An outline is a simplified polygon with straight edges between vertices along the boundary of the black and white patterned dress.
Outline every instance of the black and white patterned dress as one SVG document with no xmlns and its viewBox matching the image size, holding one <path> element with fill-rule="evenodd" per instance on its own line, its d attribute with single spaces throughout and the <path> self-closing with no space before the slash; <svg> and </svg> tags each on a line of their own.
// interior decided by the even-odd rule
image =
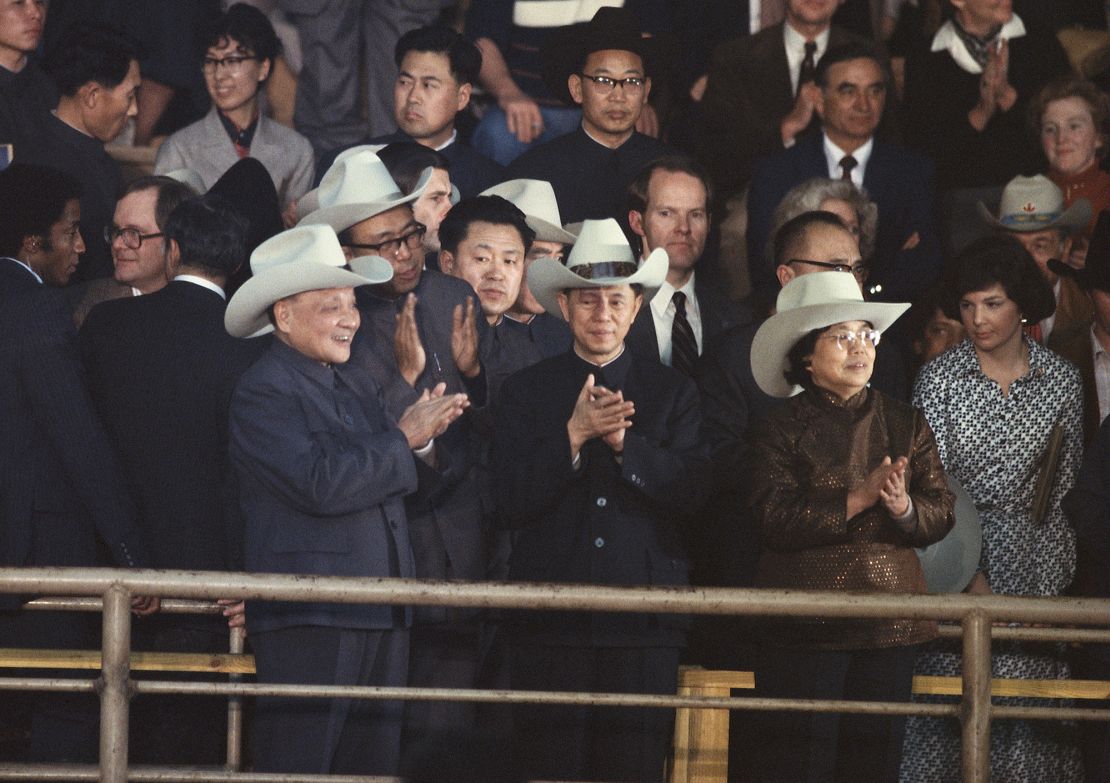
<svg viewBox="0 0 1110 783">
<path fill-rule="evenodd" d="M 1075 565 L 1075 534 L 1059 506 L 1064 494 L 1072 487 L 1082 458 L 1082 390 L 1079 372 L 1072 364 L 1027 338 L 1030 370 L 1010 385 L 1008 394 L 982 372 L 971 340 L 966 340 L 926 365 L 920 372 L 914 390 L 914 404 L 922 409 L 934 433 L 945 470 L 960 482 L 974 501 L 982 522 L 983 546 L 980 566 L 995 594 L 1053 596 L 1061 594 L 1072 581 Z M 995 720 L 991 726 L 991 779 L 1008 783 L 1070 783 L 1084 779 L 1073 724 L 1049 721 Z M 952 719 L 913 717 L 908 722 L 901 778 L 905 783 L 936 783 L 960 780 L 960 735 L 958 722 Z M 1046 679 L 1068 678 L 1070 672 L 1060 645 L 992 644 L 992 671 L 995 678 Z M 1049 511 L 1043 526 L 1032 525 L 1031 508 L 1038 467 L 1055 423 L 1063 424 L 1065 437 Z M 953 642 L 937 642 L 918 657 L 916 675 L 960 676 L 959 648 Z M 997 699 L 995 704 L 1051 704 L 1044 700 L 1006 699 Z"/>
</svg>

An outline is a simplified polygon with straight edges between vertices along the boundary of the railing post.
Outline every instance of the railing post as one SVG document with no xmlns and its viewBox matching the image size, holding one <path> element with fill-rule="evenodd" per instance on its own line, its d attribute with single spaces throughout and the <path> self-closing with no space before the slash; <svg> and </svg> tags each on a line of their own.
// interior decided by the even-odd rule
<svg viewBox="0 0 1110 783">
<path fill-rule="evenodd" d="M 233 695 L 228 698 L 227 719 L 227 735 L 226 766 L 229 771 L 240 771 L 242 760 L 242 735 L 243 715 L 242 696 Z M 232 628 L 230 634 L 230 654 L 243 654 L 245 647 L 245 634 L 243 628 Z M 232 674 L 228 676 L 230 682 L 241 682 L 243 678 L 238 674 Z"/>
<path fill-rule="evenodd" d="M 961 716 L 962 732 L 962 780 L 966 783 L 989 783 L 990 779 L 991 651 L 991 619 L 980 611 L 973 611 L 963 619 L 962 692 Z"/>
<path fill-rule="evenodd" d="M 119 583 L 111 585 L 103 597 L 103 629 L 102 652 L 100 742 L 100 783 L 126 783 L 128 760 L 128 727 L 130 644 L 130 592 Z"/>
</svg>

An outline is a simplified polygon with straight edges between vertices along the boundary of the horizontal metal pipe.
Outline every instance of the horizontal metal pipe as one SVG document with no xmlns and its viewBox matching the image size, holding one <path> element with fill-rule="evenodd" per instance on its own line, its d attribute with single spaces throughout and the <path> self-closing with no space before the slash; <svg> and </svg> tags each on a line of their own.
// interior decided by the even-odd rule
<svg viewBox="0 0 1110 783">
<path fill-rule="evenodd" d="M 993 640 L 1041 642 L 1045 643 L 1068 642 L 1110 644 L 1110 629 L 1092 629 L 1063 627 L 1041 628 L 1025 626 L 999 626 L 991 628 L 991 636 Z M 937 631 L 941 638 L 961 638 L 962 631 L 959 625 L 942 624 Z"/>
<path fill-rule="evenodd" d="M 387 579 L 205 572 L 69 568 L 0 568 L 0 592 L 75 595 L 104 592 L 112 583 L 120 583 L 133 594 L 203 599 L 230 595 L 248 599 L 466 607 L 740 615 L 859 617 L 958 620 L 974 609 L 994 620 L 1034 623 L 1110 625 L 1110 599 L 1068 598 L 1031 598 L 1008 596 L 867 594 L 731 588 L 643 588 L 563 584 L 439 582 L 409 579 Z"/>
<path fill-rule="evenodd" d="M 403 778 L 380 776 L 323 775 L 268 773 L 239 773 L 226 770 L 143 766 L 129 767 L 128 780 L 147 783 L 177 781 L 189 781 L 213 783 L 229 783 L 233 781 L 247 783 L 287 783 L 294 781 L 329 783 L 404 783 Z M 0 780 L 29 781 L 99 781 L 98 767 L 91 765 L 47 764 L 0 764 Z"/>
<path fill-rule="evenodd" d="M 1053 707 L 1015 706 L 1000 706 L 996 704 L 992 709 L 992 720 L 1006 719 L 1047 720 L 1062 721 L 1066 720 L 1085 721 L 1110 721 L 1110 709 Z"/>
<path fill-rule="evenodd" d="M 25 602 L 22 608 L 32 610 L 101 612 L 103 608 L 103 600 L 98 597 L 42 597 Z M 194 600 L 174 598 L 161 599 L 159 612 L 167 614 L 221 614 L 223 610 L 222 606 L 211 600 Z"/>
<path fill-rule="evenodd" d="M 0 691 L 38 691 L 61 692 L 84 692 L 93 693 L 97 691 L 98 679 L 37 678 L 25 677 L 6 677 L 0 679 Z"/>
</svg>

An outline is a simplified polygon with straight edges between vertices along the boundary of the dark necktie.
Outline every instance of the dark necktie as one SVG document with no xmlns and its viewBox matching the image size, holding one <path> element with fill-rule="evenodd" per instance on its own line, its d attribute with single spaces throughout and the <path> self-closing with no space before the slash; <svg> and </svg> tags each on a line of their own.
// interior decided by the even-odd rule
<svg viewBox="0 0 1110 783">
<path fill-rule="evenodd" d="M 806 42 L 804 45 L 804 57 L 800 67 L 798 83 L 798 94 L 800 92 L 804 83 L 816 81 L 816 72 L 815 55 L 817 47 L 816 42 Z"/>
<path fill-rule="evenodd" d="M 671 337 L 672 357 L 671 366 L 689 376 L 693 375 L 698 355 L 697 344 L 693 330 L 687 318 L 685 305 L 686 295 L 680 291 L 676 291 L 671 298 L 675 308 Z"/>
<path fill-rule="evenodd" d="M 852 155 L 847 155 L 840 160 L 839 165 L 842 171 L 841 179 L 845 181 L 851 182 L 852 178 L 851 173 L 858 164 L 857 160 Z"/>
</svg>

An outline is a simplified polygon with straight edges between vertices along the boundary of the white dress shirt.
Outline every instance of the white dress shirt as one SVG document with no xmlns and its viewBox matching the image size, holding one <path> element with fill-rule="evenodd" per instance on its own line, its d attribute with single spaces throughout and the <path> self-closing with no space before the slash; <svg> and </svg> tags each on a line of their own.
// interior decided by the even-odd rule
<svg viewBox="0 0 1110 783">
<path fill-rule="evenodd" d="M 671 338 L 675 309 L 672 298 L 676 290 L 683 292 L 686 297 L 686 315 L 695 337 L 699 356 L 703 350 L 702 327 L 698 303 L 695 293 L 695 273 L 692 272 L 689 279 L 682 287 L 676 289 L 666 280 L 649 303 L 655 327 L 660 359 L 663 364 L 671 367 L 672 357 L 672 342 Z"/>
<path fill-rule="evenodd" d="M 867 165 L 873 149 L 874 137 L 870 138 L 866 143 L 853 152 L 848 153 L 841 149 L 829 139 L 827 135 L 823 135 L 823 148 L 826 159 L 829 179 L 840 180 L 843 172 L 839 163 L 849 153 L 856 160 L 856 165 L 851 174 L 852 183 L 858 188 L 862 190 Z"/>
<path fill-rule="evenodd" d="M 226 300 L 226 293 L 219 285 L 205 278 L 198 276 L 186 274 L 178 274 L 172 279 L 175 281 L 182 281 L 194 284 L 210 290 L 218 294 L 221 298 Z"/>
<path fill-rule="evenodd" d="M 980 74 L 984 71 L 977 61 L 972 57 L 967 48 L 954 29 L 954 22 L 949 20 L 939 28 L 933 39 L 930 50 L 934 52 L 946 49 L 957 65 L 968 73 Z M 1002 27 L 998 37 L 1007 41 L 1026 35 L 1026 29 L 1018 14 L 1012 14 L 1010 20 Z"/>
<path fill-rule="evenodd" d="M 800 70 L 805 54 L 806 38 L 793 29 L 787 21 L 783 26 L 785 49 L 790 72 L 793 93 L 797 94 Z M 817 46 L 814 56 L 815 65 L 827 50 L 830 32 L 829 28 L 827 28 L 814 39 Z"/>
</svg>

